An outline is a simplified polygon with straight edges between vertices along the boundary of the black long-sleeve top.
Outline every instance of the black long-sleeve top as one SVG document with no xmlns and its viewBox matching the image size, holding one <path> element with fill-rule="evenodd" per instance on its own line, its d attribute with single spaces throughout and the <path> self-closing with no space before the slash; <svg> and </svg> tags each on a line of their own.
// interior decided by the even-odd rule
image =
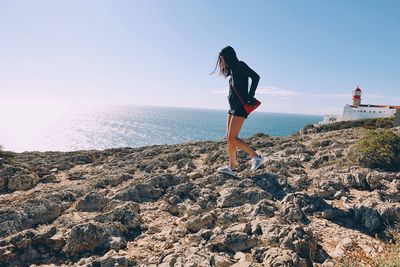
<svg viewBox="0 0 400 267">
<path fill-rule="evenodd" d="M 232 87 L 234 87 L 241 97 L 245 103 L 250 99 L 254 97 L 256 89 L 258 85 L 260 77 L 257 73 L 253 70 L 243 61 L 239 61 L 232 72 L 231 71 L 231 76 L 229 80 L 229 84 L 230 88 L 228 98 L 230 109 L 233 110 L 243 104 Z M 248 87 L 248 78 L 252 79 L 250 89 Z"/>
</svg>

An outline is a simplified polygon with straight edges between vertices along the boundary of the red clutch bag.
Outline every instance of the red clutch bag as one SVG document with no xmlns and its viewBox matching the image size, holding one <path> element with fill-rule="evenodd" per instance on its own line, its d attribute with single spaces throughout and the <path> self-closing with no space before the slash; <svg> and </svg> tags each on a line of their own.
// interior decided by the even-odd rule
<svg viewBox="0 0 400 267">
<path fill-rule="evenodd" d="M 255 102 L 255 104 L 253 105 L 248 104 L 244 102 L 242 98 L 241 98 L 239 94 L 233 86 L 231 88 L 234 90 L 242 103 L 244 107 L 245 112 L 248 114 L 249 114 L 261 105 L 261 102 L 258 100 L 254 98 Z"/>
<path fill-rule="evenodd" d="M 254 98 L 255 102 L 255 104 L 254 105 L 244 104 L 244 108 L 247 114 L 249 114 L 261 105 L 261 102 L 258 100 Z"/>
</svg>

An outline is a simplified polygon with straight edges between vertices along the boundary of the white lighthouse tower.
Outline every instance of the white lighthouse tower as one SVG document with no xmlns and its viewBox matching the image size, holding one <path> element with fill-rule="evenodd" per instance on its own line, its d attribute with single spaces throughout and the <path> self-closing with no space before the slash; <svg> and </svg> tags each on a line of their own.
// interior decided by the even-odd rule
<svg viewBox="0 0 400 267">
<path fill-rule="evenodd" d="M 361 104 L 361 96 L 362 92 L 359 86 L 357 86 L 355 90 L 353 92 L 353 98 L 352 96 L 353 103 L 353 107 L 358 108 Z"/>
</svg>

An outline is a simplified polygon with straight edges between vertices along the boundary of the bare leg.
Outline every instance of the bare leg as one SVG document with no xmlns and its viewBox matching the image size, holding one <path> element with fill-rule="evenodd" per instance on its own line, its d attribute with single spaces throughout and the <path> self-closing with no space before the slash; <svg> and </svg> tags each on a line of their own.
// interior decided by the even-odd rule
<svg viewBox="0 0 400 267">
<path fill-rule="evenodd" d="M 252 157 L 255 157 L 259 155 L 248 145 L 241 139 L 239 138 L 237 138 L 237 146 L 248 154 Z"/>
<path fill-rule="evenodd" d="M 228 135 L 230 127 L 231 121 L 233 117 L 233 116 L 232 114 L 228 114 L 227 117 L 226 133 L 226 140 L 228 137 Z"/>
<path fill-rule="evenodd" d="M 244 121 L 243 117 L 236 116 L 232 116 L 231 122 L 230 122 L 228 134 L 227 138 L 228 148 L 228 152 L 230 164 L 230 167 L 233 169 L 237 167 L 236 155 L 236 151 L 237 147 L 239 147 L 251 156 L 253 157 L 257 156 L 257 155 L 253 149 L 249 146 L 242 140 L 237 138 Z"/>
<path fill-rule="evenodd" d="M 229 158 L 229 165 L 231 168 L 232 169 L 236 169 L 237 165 L 236 158 L 236 146 L 232 146 L 234 145 L 228 141 L 229 139 L 229 135 L 232 122 L 232 120 L 234 116 L 230 114 L 228 114 L 227 121 L 226 142 L 227 140 L 227 150 Z"/>
</svg>

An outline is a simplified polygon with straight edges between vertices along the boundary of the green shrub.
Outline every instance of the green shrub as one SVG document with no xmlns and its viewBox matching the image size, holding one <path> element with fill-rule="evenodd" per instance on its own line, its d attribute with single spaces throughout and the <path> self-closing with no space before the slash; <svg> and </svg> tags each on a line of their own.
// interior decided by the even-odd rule
<svg viewBox="0 0 400 267">
<path fill-rule="evenodd" d="M 400 136 L 388 129 L 378 129 L 374 130 L 368 130 L 365 136 L 358 140 L 351 150 L 349 154 L 352 160 L 355 159 L 359 165 L 370 168 L 377 168 L 390 171 L 391 170 L 400 170 Z"/>
<path fill-rule="evenodd" d="M 361 127 L 369 129 L 384 128 L 392 128 L 394 124 L 394 118 L 375 118 L 373 119 L 365 119 L 349 121 L 341 121 L 330 124 L 318 125 L 319 126 L 309 125 L 305 126 L 302 131 L 307 133 L 308 132 L 315 133 L 332 131 L 358 127 Z"/>
<path fill-rule="evenodd" d="M 2 158 L 6 160 L 9 159 L 13 157 L 13 152 L 3 151 L 3 148 L 0 144 L 0 158 Z"/>
</svg>

